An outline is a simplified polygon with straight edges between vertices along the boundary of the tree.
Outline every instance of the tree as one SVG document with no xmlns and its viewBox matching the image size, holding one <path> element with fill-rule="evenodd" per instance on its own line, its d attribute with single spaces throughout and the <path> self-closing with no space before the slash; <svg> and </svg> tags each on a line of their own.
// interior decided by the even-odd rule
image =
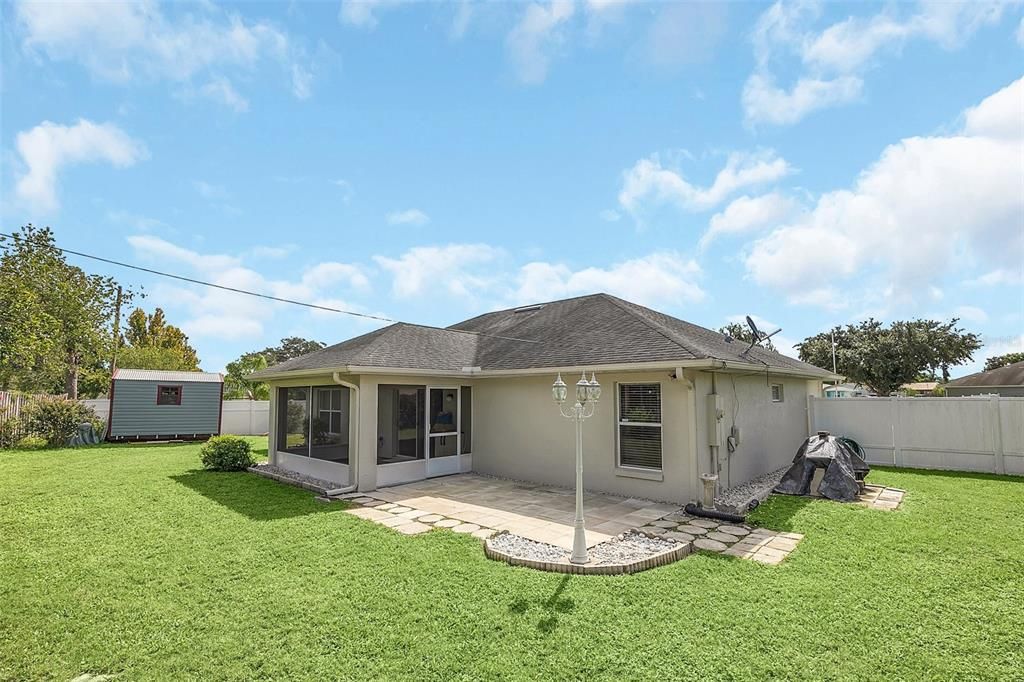
<svg viewBox="0 0 1024 682">
<path fill-rule="evenodd" d="M 754 340 L 752 331 L 748 328 L 736 322 L 732 322 L 723 327 L 718 330 L 721 334 L 726 335 L 748 344 Z M 770 339 L 765 339 L 760 345 L 764 348 L 773 352 L 778 352 Z"/>
<path fill-rule="evenodd" d="M 112 321 L 119 286 L 113 278 L 89 274 L 67 263 L 62 252 L 56 247 L 52 230 L 27 224 L 11 237 L 0 237 L 3 253 L 0 257 L 0 388 L 13 388 L 33 392 L 64 392 L 77 399 L 79 374 L 82 368 L 93 366 L 108 358 L 112 343 Z M 122 300 L 131 301 L 133 294 L 127 289 Z"/>
<path fill-rule="evenodd" d="M 268 366 L 267 358 L 260 352 L 251 352 L 226 365 L 225 386 L 225 398 L 234 399 L 240 399 L 265 400 L 269 399 L 269 386 L 265 383 L 249 380 L 248 376 L 253 372 L 264 369 Z"/>
<path fill-rule="evenodd" d="M 1024 362 L 1024 352 L 1014 352 L 1006 354 L 994 356 L 987 358 L 983 370 L 988 371 L 996 369 L 1020 362 Z"/>
<path fill-rule="evenodd" d="M 299 356 L 307 354 L 324 348 L 326 344 L 313 340 L 309 340 L 299 337 L 289 337 L 281 340 L 281 345 L 274 347 L 268 347 L 259 352 L 264 355 L 271 366 Z"/>
<path fill-rule="evenodd" d="M 225 397 L 234 399 L 245 398 L 260 400 L 269 399 L 269 387 L 265 383 L 249 380 L 248 376 L 255 371 L 325 348 L 324 343 L 299 337 L 289 337 L 281 340 L 280 345 L 266 348 L 260 351 L 248 352 L 226 366 L 225 385 Z"/>
<path fill-rule="evenodd" d="M 830 367 L 832 362 L 832 334 L 836 337 L 836 370 L 849 380 L 866 386 L 880 395 L 890 395 L 903 384 L 911 382 L 926 372 L 933 374 L 940 369 L 945 381 L 950 367 L 971 360 L 972 353 L 982 346 L 979 337 L 971 333 L 965 333 L 956 326 L 958 318 L 946 323 L 929 320 L 897 321 L 886 327 L 874 319 L 833 329 L 808 338 L 796 346 L 801 360 L 823 367 Z"/>
<path fill-rule="evenodd" d="M 151 315 L 147 315 L 143 309 L 137 308 L 129 315 L 123 338 L 126 346 L 118 352 L 118 366 L 142 369 L 156 369 L 194 371 L 199 369 L 199 361 L 196 350 L 188 343 L 189 339 L 178 327 L 168 324 L 163 310 L 158 307 Z"/>
</svg>

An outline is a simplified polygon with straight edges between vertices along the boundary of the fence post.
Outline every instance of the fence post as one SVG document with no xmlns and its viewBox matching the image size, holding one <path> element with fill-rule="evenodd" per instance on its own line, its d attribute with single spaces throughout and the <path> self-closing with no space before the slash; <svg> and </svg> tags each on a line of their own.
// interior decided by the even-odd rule
<svg viewBox="0 0 1024 682">
<path fill-rule="evenodd" d="M 808 437 L 814 434 L 816 430 L 814 403 L 816 396 L 809 394 L 807 396 L 807 417 Z"/>
<path fill-rule="evenodd" d="M 998 395 L 992 395 L 989 399 L 989 403 L 991 411 L 994 434 L 993 448 L 995 473 L 1000 474 L 1005 474 L 1004 448 L 1002 438 L 1000 406 L 1000 399 Z"/>
<path fill-rule="evenodd" d="M 894 466 L 899 467 L 903 467 L 903 458 L 901 438 L 902 437 L 900 420 L 901 416 L 900 404 L 900 400 L 899 396 L 890 396 L 891 417 L 893 445 L 893 458 Z"/>
</svg>

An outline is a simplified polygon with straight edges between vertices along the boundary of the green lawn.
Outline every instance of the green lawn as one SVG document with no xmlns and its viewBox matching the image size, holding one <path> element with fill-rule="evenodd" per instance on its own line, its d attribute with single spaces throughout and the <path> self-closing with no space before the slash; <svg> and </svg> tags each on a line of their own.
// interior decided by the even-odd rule
<svg viewBox="0 0 1024 682">
<path fill-rule="evenodd" d="M 572 577 L 512 568 L 485 559 L 478 540 L 441 530 L 412 538 L 341 513 L 341 504 L 317 504 L 309 493 L 245 473 L 227 474 L 198 471 L 198 445 L 129 446 L 0 453 L 0 679 L 68 679 L 84 672 L 121 674 L 117 680 L 186 679 L 827 679 L 1021 679 L 1024 671 L 1024 478 L 878 470 L 869 479 L 910 490 L 900 511 L 889 513 L 822 501 L 776 498 L 759 510 L 754 522 L 807 535 L 781 567 L 706 555 L 629 577 Z"/>
</svg>

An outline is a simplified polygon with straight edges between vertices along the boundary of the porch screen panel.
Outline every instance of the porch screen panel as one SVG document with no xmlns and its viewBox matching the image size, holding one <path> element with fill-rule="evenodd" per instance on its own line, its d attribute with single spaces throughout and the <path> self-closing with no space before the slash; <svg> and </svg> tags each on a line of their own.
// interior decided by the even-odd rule
<svg viewBox="0 0 1024 682">
<path fill-rule="evenodd" d="M 311 441 L 310 455 L 315 458 L 347 464 L 349 460 L 349 422 L 350 392 L 348 388 L 336 386 L 312 387 L 312 394 L 310 431 Z"/>
<path fill-rule="evenodd" d="M 662 469 L 662 420 L 660 383 L 639 383 L 637 384 L 618 384 L 618 453 L 620 466 Z"/>
<path fill-rule="evenodd" d="M 305 456 L 309 456 L 309 404 L 308 397 L 309 389 L 304 386 L 294 388 L 279 388 L 278 393 L 278 417 L 277 450 Z"/>
</svg>

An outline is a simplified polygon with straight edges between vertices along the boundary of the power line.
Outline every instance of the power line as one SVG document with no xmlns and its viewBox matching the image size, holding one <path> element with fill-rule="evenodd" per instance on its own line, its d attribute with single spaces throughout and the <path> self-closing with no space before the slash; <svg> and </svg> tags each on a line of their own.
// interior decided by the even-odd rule
<svg viewBox="0 0 1024 682">
<path fill-rule="evenodd" d="M 294 305 L 368 319 L 392 323 L 398 323 L 403 322 L 396 319 L 299 301 L 227 286 L 161 271 L 60 247 L 55 245 L 50 246 L 60 252 L 114 265 L 190 283 Z M 452 329 L 444 329 L 448 331 L 530 343 L 539 343 L 539 341 L 522 339 L 512 337 L 493 335 L 482 332 Z M 0 232 L 0 236 L 17 239 L 16 235 Z M 430 325 L 416 325 L 440 329 Z"/>
</svg>

